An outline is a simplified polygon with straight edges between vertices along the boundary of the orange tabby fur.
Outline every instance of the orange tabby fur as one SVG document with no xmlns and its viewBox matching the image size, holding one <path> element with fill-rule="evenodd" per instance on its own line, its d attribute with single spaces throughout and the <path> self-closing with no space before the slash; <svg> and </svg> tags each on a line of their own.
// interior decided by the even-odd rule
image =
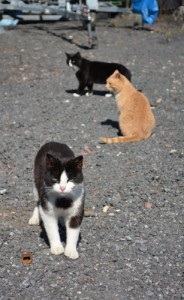
<svg viewBox="0 0 184 300">
<path fill-rule="evenodd" d="M 110 91 L 116 93 L 116 102 L 118 109 L 120 113 L 119 118 L 119 127 L 123 136 L 111 138 L 107 138 L 101 137 L 101 141 L 109 144 L 113 143 L 130 142 L 140 141 L 149 138 L 155 126 L 155 119 L 150 107 L 148 99 L 141 92 L 137 91 L 126 77 L 122 75 L 117 70 L 106 80 L 106 88 Z"/>
</svg>

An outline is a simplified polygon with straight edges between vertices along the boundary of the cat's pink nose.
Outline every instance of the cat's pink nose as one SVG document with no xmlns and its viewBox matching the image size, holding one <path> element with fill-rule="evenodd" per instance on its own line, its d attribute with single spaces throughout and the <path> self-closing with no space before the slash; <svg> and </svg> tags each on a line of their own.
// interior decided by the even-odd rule
<svg viewBox="0 0 184 300">
<path fill-rule="evenodd" d="M 64 186 L 60 186 L 60 189 L 63 193 L 66 187 Z"/>
</svg>

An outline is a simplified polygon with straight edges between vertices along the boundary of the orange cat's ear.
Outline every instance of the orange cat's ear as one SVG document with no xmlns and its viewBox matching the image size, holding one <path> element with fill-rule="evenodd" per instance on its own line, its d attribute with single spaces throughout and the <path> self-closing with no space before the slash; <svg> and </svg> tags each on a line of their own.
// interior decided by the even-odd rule
<svg viewBox="0 0 184 300">
<path fill-rule="evenodd" d="M 120 79 L 121 75 L 117 69 L 114 73 L 115 77 L 115 78 Z"/>
</svg>

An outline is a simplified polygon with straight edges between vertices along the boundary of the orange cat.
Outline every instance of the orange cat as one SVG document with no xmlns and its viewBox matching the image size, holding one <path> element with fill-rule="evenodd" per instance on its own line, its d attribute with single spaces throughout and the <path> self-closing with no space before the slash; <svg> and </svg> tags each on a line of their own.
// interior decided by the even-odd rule
<svg viewBox="0 0 184 300">
<path fill-rule="evenodd" d="M 150 107 L 149 101 L 141 92 L 137 91 L 126 77 L 121 74 L 117 70 L 106 80 L 106 88 L 110 91 L 116 93 L 116 102 L 118 109 L 120 113 L 119 120 L 119 127 L 123 136 L 111 138 L 107 138 L 101 137 L 101 141 L 105 143 L 114 143 L 129 142 L 140 141 L 149 138 L 155 126 L 155 119 Z"/>
</svg>

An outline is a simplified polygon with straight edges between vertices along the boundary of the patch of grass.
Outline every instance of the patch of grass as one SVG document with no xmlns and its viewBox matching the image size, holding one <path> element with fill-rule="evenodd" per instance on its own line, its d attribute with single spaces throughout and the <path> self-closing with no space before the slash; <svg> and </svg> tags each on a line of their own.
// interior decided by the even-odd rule
<svg viewBox="0 0 184 300">
<path fill-rule="evenodd" d="M 165 37 L 169 39 L 177 36 L 183 33 L 184 33 L 184 28 L 180 27 L 181 28 L 173 28 L 166 30 L 165 35 Z"/>
</svg>

